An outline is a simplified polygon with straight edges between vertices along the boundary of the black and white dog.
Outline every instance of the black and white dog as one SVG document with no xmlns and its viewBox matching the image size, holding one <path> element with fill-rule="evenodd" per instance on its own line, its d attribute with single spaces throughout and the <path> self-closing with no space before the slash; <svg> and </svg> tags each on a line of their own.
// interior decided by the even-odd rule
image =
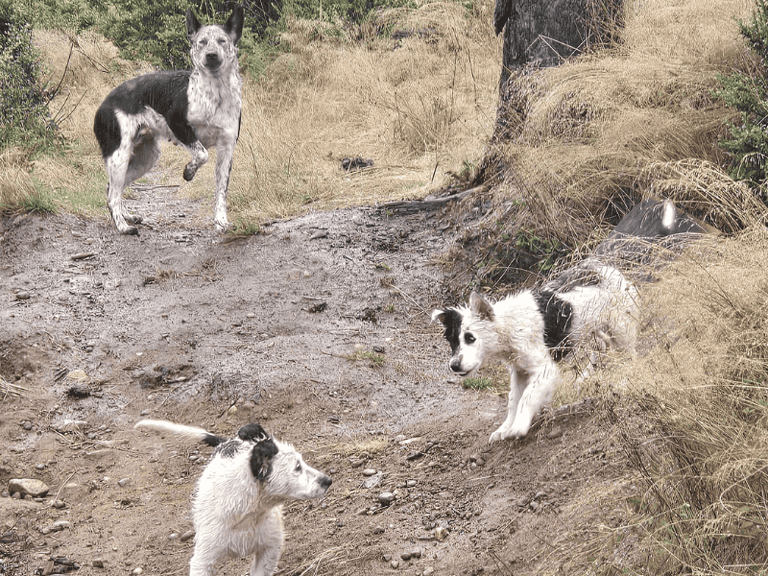
<svg viewBox="0 0 768 576">
<path fill-rule="evenodd" d="M 281 554 L 283 538 L 282 505 L 289 500 L 301 500 L 324 496 L 332 482 L 331 478 L 306 464 L 301 456 L 291 445 L 279 441 L 270 436 L 257 424 L 249 424 L 241 428 L 236 438 L 226 438 L 214 435 L 201 428 L 181 425 L 162 420 L 141 420 L 134 427 L 190 438 L 216 448 L 211 461 L 207 466 L 197 484 L 192 510 L 195 530 L 195 549 L 190 564 L 190 576 L 209 576 L 213 574 L 215 564 L 225 556 L 243 557 L 254 555 L 249 576 L 271 576 L 275 571 Z"/>
<path fill-rule="evenodd" d="M 575 346 L 593 346 L 602 351 L 610 347 L 633 352 L 638 329 L 638 296 L 636 288 L 615 268 L 595 263 L 590 271 L 591 284 L 568 286 L 561 290 L 556 286 L 545 286 L 540 289 L 527 289 L 505 298 L 494 304 L 475 292 L 470 295 L 468 307 L 455 307 L 433 310 L 432 320 L 440 320 L 445 329 L 444 334 L 451 346 L 452 354 L 449 365 L 453 372 L 463 376 L 473 375 L 487 360 L 495 359 L 506 363 L 510 374 L 510 387 L 507 416 L 504 422 L 490 437 L 489 442 L 526 436 L 535 414 L 550 401 L 560 377 L 560 372 L 554 360 L 555 355 L 566 353 Z"/>
<path fill-rule="evenodd" d="M 208 147 L 217 148 L 214 220 L 217 230 L 223 231 L 229 227 L 226 200 L 234 149 L 240 131 L 242 80 L 238 69 L 237 44 L 242 34 L 244 18 L 243 7 L 237 7 L 223 26 L 215 25 L 202 26 L 191 10 L 187 11 L 186 19 L 193 70 L 165 71 L 138 77 L 125 82 L 112 91 L 97 110 L 94 123 L 94 132 L 99 143 L 109 178 L 107 193 L 108 206 L 115 226 L 122 234 L 138 234 L 137 227 L 128 225 L 141 222 L 141 218 L 132 215 L 123 208 L 122 195 L 125 187 L 151 170 L 160 156 L 160 142 L 169 141 L 183 146 L 190 152 L 191 158 L 182 175 L 188 182 L 208 159 Z"/>
</svg>

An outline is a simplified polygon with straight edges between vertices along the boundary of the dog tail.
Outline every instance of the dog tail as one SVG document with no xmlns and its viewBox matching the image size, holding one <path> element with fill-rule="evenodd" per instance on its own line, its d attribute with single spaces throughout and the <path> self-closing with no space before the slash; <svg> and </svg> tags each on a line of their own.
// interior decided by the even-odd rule
<svg viewBox="0 0 768 576">
<path fill-rule="evenodd" d="M 144 419 L 136 423 L 134 428 L 139 429 L 147 429 L 162 433 L 191 438 L 199 442 L 203 442 L 208 445 L 214 447 L 224 442 L 226 438 L 217 436 L 201 428 L 178 424 L 163 420 Z"/>
</svg>

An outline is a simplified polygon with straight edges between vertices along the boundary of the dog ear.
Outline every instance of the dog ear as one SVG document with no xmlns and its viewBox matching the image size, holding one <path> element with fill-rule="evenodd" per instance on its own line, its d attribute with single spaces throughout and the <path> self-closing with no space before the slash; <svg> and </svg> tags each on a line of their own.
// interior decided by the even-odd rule
<svg viewBox="0 0 768 576">
<path fill-rule="evenodd" d="M 188 9 L 186 15 L 186 22 L 187 26 L 188 36 L 190 38 L 201 28 L 201 24 L 194 14 L 190 7 Z"/>
<path fill-rule="evenodd" d="M 431 315 L 431 319 L 430 324 L 438 320 L 445 325 L 447 318 L 446 311 L 441 309 L 434 309 Z"/>
<path fill-rule="evenodd" d="M 272 459 L 278 453 L 278 449 L 274 441 L 269 437 L 253 445 L 250 458 L 250 466 L 253 477 L 260 481 L 264 481 L 268 477 L 272 470 Z"/>
<path fill-rule="evenodd" d="M 256 423 L 251 423 L 242 427 L 238 432 L 238 437 L 243 440 L 248 441 L 257 441 L 265 439 L 269 436 L 260 425 Z"/>
<path fill-rule="evenodd" d="M 482 319 L 494 322 L 495 316 L 492 305 L 485 297 L 473 291 L 470 295 L 469 302 L 471 312 Z"/>
<path fill-rule="evenodd" d="M 242 35 L 244 24 L 244 11 L 242 6 L 236 6 L 229 18 L 224 26 L 225 32 L 231 37 L 234 44 L 237 44 Z"/>
</svg>

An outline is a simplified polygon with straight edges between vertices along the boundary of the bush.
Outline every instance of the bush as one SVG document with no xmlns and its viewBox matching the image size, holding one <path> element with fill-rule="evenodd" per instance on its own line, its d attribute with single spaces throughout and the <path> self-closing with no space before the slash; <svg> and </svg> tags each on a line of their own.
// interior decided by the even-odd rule
<svg viewBox="0 0 768 576">
<path fill-rule="evenodd" d="M 41 138 L 46 139 L 53 136 L 53 131 L 49 129 L 48 99 L 40 80 L 41 72 L 40 56 L 32 44 L 32 32 L 30 27 L 7 0 L 0 0 L 0 149 L 6 148 L 10 145 L 19 142 L 27 143 Z"/>
<path fill-rule="evenodd" d="M 741 123 L 728 125 L 730 139 L 722 139 L 719 145 L 731 155 L 732 164 L 728 173 L 733 179 L 745 181 L 754 189 L 759 191 L 764 201 L 768 198 L 766 194 L 766 176 L 768 153 L 768 104 L 765 99 L 768 89 L 766 82 L 765 71 L 768 66 L 768 5 L 765 0 L 756 0 L 756 8 L 751 22 L 745 23 L 739 19 L 740 31 L 752 51 L 759 59 L 760 73 L 752 76 L 739 72 L 717 77 L 723 87 L 714 93 L 727 104 L 740 112 Z"/>
<path fill-rule="evenodd" d="M 100 31 L 114 42 L 124 58 L 146 60 L 164 68 L 176 69 L 189 68 L 189 43 L 186 32 L 186 5 L 179 4 L 176 0 L 153 0 L 146 2 L 136 2 L 132 0 L 114 0 L 115 10 L 106 16 Z M 256 39 L 264 37 L 270 24 L 279 18 L 280 0 L 252 0 L 243 3 L 245 8 L 245 30 L 240 44 L 241 62 L 250 63 L 249 56 L 255 55 L 260 59 Z M 222 23 L 231 13 L 237 2 L 222 0 L 198 0 L 190 6 L 203 24 Z"/>
</svg>

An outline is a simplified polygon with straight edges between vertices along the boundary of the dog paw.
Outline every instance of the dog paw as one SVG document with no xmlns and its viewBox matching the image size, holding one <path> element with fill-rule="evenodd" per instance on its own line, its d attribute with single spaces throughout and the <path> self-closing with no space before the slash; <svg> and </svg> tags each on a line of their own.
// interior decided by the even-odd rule
<svg viewBox="0 0 768 576">
<path fill-rule="evenodd" d="M 185 168 L 183 172 L 183 177 L 185 181 L 191 181 L 195 176 L 197 171 L 197 167 L 193 166 L 192 164 L 188 164 Z"/>
<path fill-rule="evenodd" d="M 142 223 L 143 219 L 141 216 L 126 215 L 125 218 L 126 222 L 133 224 L 138 224 Z"/>
<path fill-rule="evenodd" d="M 504 440 L 509 439 L 516 439 L 524 437 L 527 433 L 527 430 L 512 428 L 505 430 L 499 429 L 492 433 L 489 439 L 489 444 L 493 444 L 495 442 Z"/>
<path fill-rule="evenodd" d="M 217 231 L 217 232 L 222 233 L 229 231 L 232 227 L 230 223 L 229 223 L 226 219 L 222 221 L 220 220 L 215 220 L 215 227 Z"/>
<path fill-rule="evenodd" d="M 121 234 L 128 235 L 133 235 L 137 236 L 139 235 L 139 231 L 136 227 L 130 226 L 123 229 L 125 230 L 120 230 Z"/>
</svg>

